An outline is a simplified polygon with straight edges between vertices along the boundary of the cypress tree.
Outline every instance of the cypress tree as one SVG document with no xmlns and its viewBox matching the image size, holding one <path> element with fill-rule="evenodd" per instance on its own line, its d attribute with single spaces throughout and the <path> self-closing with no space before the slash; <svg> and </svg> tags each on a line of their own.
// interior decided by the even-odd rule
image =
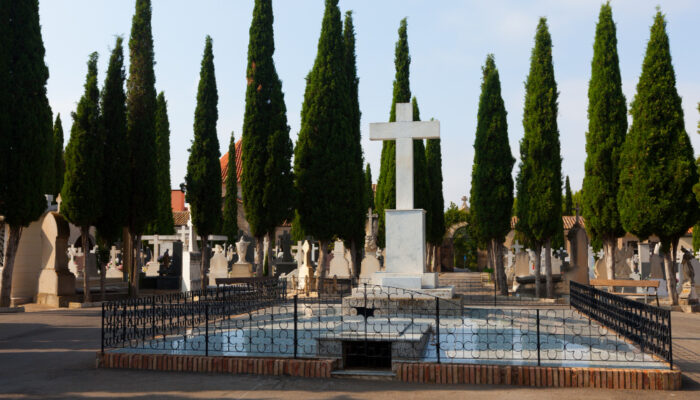
<svg viewBox="0 0 700 400">
<path fill-rule="evenodd" d="M 347 145 L 341 155 L 345 157 L 346 175 L 344 180 L 338 183 L 343 185 L 346 193 L 342 198 L 347 204 L 344 211 L 346 215 L 344 229 L 339 235 L 350 243 L 353 276 L 359 274 L 359 261 L 362 257 L 357 253 L 363 249 L 361 245 L 364 241 L 364 224 L 368 206 L 367 206 L 364 193 L 365 187 L 363 167 L 363 155 L 361 141 L 359 94 L 358 90 L 359 80 L 357 76 L 355 44 L 355 33 L 352 15 L 352 11 L 346 11 L 343 33 L 344 53 L 344 59 L 348 89 L 348 128 L 345 133 L 347 137 Z"/>
<path fill-rule="evenodd" d="M 621 221 L 624 228 L 642 240 L 655 233 L 661 240 L 665 255 L 665 268 L 669 295 L 675 305 L 678 301 L 674 269 L 676 249 L 679 239 L 698 219 L 698 204 L 691 187 L 699 181 L 690 140 L 685 130 L 681 100 L 676 89 L 675 75 L 671 58 L 665 18 L 661 12 L 657 11 L 651 30 L 636 95 L 631 105 L 632 124 L 625 140 L 620 158 L 620 186 L 618 194 L 618 204 Z"/>
<path fill-rule="evenodd" d="M 441 144 L 440 139 L 428 139 L 426 147 L 426 156 L 428 188 L 428 204 L 429 208 L 426 217 L 428 221 L 429 230 L 427 232 L 427 240 L 430 244 L 431 252 L 429 256 L 432 261 L 432 271 L 436 270 L 439 262 L 438 255 L 438 250 L 442 243 L 445 232 L 444 209 L 443 186 L 441 151 Z"/>
<path fill-rule="evenodd" d="M 263 240 L 265 235 L 274 232 L 275 227 L 286 219 L 291 219 L 293 215 L 294 188 L 291 170 L 292 143 L 290 139 L 282 86 L 276 71 L 273 59 L 274 49 L 273 16 L 271 0 L 256 0 L 249 32 L 246 101 L 242 138 L 242 190 L 243 204 L 252 235 L 256 238 L 256 251 L 261 264 L 256 266 L 256 276 L 263 276 Z M 270 237 L 270 243 L 274 243 L 274 237 Z"/>
<path fill-rule="evenodd" d="M 126 269 L 130 275 L 130 293 L 133 297 L 138 294 L 138 272 L 134 255 L 134 244 L 140 242 L 140 236 L 157 211 L 156 158 L 155 122 L 156 104 L 153 41 L 151 26 L 151 0 L 136 0 L 129 45 L 130 55 L 129 76 L 127 82 L 127 96 L 126 100 L 127 116 L 127 152 L 129 156 L 128 189 L 128 200 L 124 203 L 128 206 L 127 222 L 123 251 Z"/>
<path fill-rule="evenodd" d="M 52 192 L 55 199 L 58 195 L 63 185 L 63 177 L 65 169 L 63 144 L 64 142 L 64 137 L 62 123 L 59 112 L 56 118 L 53 129 L 53 149 L 54 153 L 53 158 L 53 170 L 54 174 L 53 181 L 54 186 Z"/>
<path fill-rule="evenodd" d="M 693 249 L 695 253 L 700 249 L 700 218 L 693 228 Z M 698 203 L 700 203 L 700 181 L 694 185 L 694 190 Z M 697 160 L 698 174 L 700 177 L 700 156 Z M 697 133 L 700 133 L 700 121 L 698 124 L 698 129 Z M 700 113 L 700 103 L 698 103 L 698 110 Z"/>
<path fill-rule="evenodd" d="M 231 244 L 235 243 L 238 237 L 238 227 L 237 223 L 238 209 L 238 203 L 237 205 L 238 196 L 236 166 L 236 160 L 235 139 L 232 131 L 228 151 L 228 170 L 225 183 L 225 196 L 223 210 L 223 234 L 227 236 L 227 242 Z"/>
<path fill-rule="evenodd" d="M 103 167 L 102 174 L 103 212 L 97 224 L 100 237 L 106 240 L 105 247 L 119 239 L 122 233 L 122 228 L 128 225 L 128 210 L 125 206 L 128 202 L 129 180 L 123 178 L 129 174 L 129 158 L 127 141 L 126 96 L 124 88 L 125 78 L 123 46 L 122 37 L 117 37 L 114 49 L 112 51 L 101 95 L 101 119 L 104 138 L 103 149 Z"/>
<path fill-rule="evenodd" d="M 513 185 L 512 170 L 515 160 L 512 155 L 508 139 L 506 112 L 501 93 L 499 73 L 496 67 L 493 55 L 489 54 L 482 70 L 482 81 L 477 120 L 477 126 L 474 146 L 475 152 L 472 170 L 472 178 L 470 198 L 470 220 L 473 232 L 477 233 L 479 241 L 487 244 L 490 267 L 495 271 L 497 287 L 503 295 L 508 295 L 508 290 L 502 259 L 502 243 L 510 230 L 511 214 L 513 199 Z"/>
<path fill-rule="evenodd" d="M 551 274 L 551 240 L 561 229 L 562 192 L 561 161 L 559 134 L 556 120 L 558 111 L 557 99 L 558 95 L 552 62 L 552 43 L 545 18 L 540 18 L 535 38 L 535 45 L 532 52 L 530 70 L 525 85 L 526 92 L 523 118 L 524 136 L 520 143 L 521 163 L 516 185 L 518 194 L 517 211 L 518 221 L 516 229 L 525 235 L 533 245 L 536 255 L 535 263 L 536 281 L 536 296 L 540 297 L 540 257 L 542 246 L 545 245 L 545 264 L 547 297 L 553 297 L 553 284 Z"/>
<path fill-rule="evenodd" d="M 53 168 L 53 163 L 36 162 L 53 158 L 50 152 L 52 139 L 52 117 L 46 94 L 46 82 L 48 78 L 48 69 L 44 62 L 45 51 L 41 35 L 38 1 L 0 1 L 0 89 L 0 215 L 4 216 L 4 223 L 10 226 L 0 291 L 0 307 L 9 307 L 15 258 L 21 237 L 22 229 L 41 216 L 46 207 L 44 193 L 47 168 Z"/>
<path fill-rule="evenodd" d="M 175 233 L 171 201 L 170 160 L 170 142 L 169 144 L 170 132 L 167 105 L 163 92 L 160 92 L 157 98 L 157 105 L 155 119 L 156 143 L 157 181 L 157 204 L 156 219 L 150 223 L 151 233 L 169 235 Z"/>
<path fill-rule="evenodd" d="M 616 29 L 610 5 L 606 3 L 601 6 L 595 37 L 593 59 L 591 63 L 591 76 L 588 93 L 589 100 L 588 111 L 589 120 L 586 149 L 585 176 L 583 182 L 583 213 L 586 223 L 586 228 L 592 238 L 602 242 L 605 256 L 607 275 L 614 279 L 614 258 L 617 238 L 625 234 L 619 215 L 617 199 L 619 184 L 620 167 L 619 162 L 621 149 L 627 132 L 627 115 L 626 100 L 622 90 L 622 86 L 617 49 Z"/>
<path fill-rule="evenodd" d="M 574 209 L 572 193 L 570 183 L 569 177 L 567 174 L 565 181 L 565 187 L 563 207 L 562 214 L 565 215 L 573 215 Z"/>
<path fill-rule="evenodd" d="M 371 208 L 374 210 L 375 204 L 374 191 L 372 187 L 372 177 L 371 168 L 368 162 L 365 169 L 365 196 L 366 200 L 365 203 L 368 209 Z"/>
<path fill-rule="evenodd" d="M 413 176 L 414 180 L 414 208 L 419 209 L 423 209 L 427 211 L 430 209 L 430 199 L 428 189 L 428 181 L 426 155 L 425 145 L 423 139 L 415 139 L 413 143 L 414 156 L 413 157 L 414 164 L 413 166 L 414 172 Z M 420 113 L 416 97 L 412 97 L 413 121 L 420 121 Z M 426 231 L 430 232 L 430 218 L 426 215 Z"/>
<path fill-rule="evenodd" d="M 97 53 L 91 53 L 88 63 L 88 72 L 86 78 L 85 91 L 78 104 L 77 111 L 72 114 L 73 122 L 70 139 L 66 149 L 66 169 L 62 191 L 62 199 L 61 212 L 67 220 L 80 227 L 83 253 L 85 254 L 84 260 L 83 277 L 84 302 L 90 302 L 89 279 L 89 270 L 86 263 L 89 252 L 89 227 L 97 223 L 102 211 L 102 175 L 103 145 L 104 141 L 100 119 L 99 100 L 99 91 L 97 83 Z"/>
<path fill-rule="evenodd" d="M 384 141 L 382 146 L 381 163 L 377 186 L 375 201 L 378 217 L 378 247 L 385 248 L 385 209 L 396 209 L 396 158 L 394 141 Z M 411 101 L 411 96 L 409 80 L 410 58 L 407 35 L 407 26 L 406 17 L 400 21 L 398 32 L 399 38 L 395 46 L 395 79 L 393 83 L 393 94 L 389 122 L 396 122 L 396 103 L 406 103 Z"/>
<path fill-rule="evenodd" d="M 221 177 L 219 160 L 220 154 L 216 126 L 218 118 L 218 93 L 216 83 L 211 36 L 206 36 L 205 47 L 201 66 L 194 122 L 194 139 L 190 151 L 185 179 L 187 187 L 186 198 L 190 206 L 190 211 L 193 225 L 202 240 L 202 261 L 201 266 L 202 288 L 206 287 L 208 282 L 207 275 L 210 260 L 208 236 L 219 231 L 221 219 Z"/>
<path fill-rule="evenodd" d="M 342 24 L 337 0 L 326 0 L 326 4 L 318 46 L 317 55 L 313 68 L 307 77 L 307 81 L 301 115 L 301 127 L 295 153 L 295 171 L 296 185 L 299 195 L 298 213 L 303 230 L 320 241 L 319 267 L 323 276 L 327 276 L 327 254 L 329 244 L 333 237 L 343 233 L 348 222 L 342 202 L 348 191 L 340 183 L 346 179 L 348 158 L 341 154 L 348 143 L 348 132 L 351 128 L 350 101 L 348 97 L 349 87 L 346 71 L 345 49 L 342 30 Z"/>
</svg>

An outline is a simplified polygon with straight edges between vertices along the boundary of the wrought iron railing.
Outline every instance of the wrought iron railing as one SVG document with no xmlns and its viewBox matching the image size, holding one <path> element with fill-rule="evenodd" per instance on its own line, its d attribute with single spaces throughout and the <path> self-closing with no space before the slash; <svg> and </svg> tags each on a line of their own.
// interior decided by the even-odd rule
<svg viewBox="0 0 700 400">
<path fill-rule="evenodd" d="M 167 299 L 162 306 L 154 299 L 134 304 L 124 302 L 108 303 L 103 310 L 103 347 L 131 352 L 208 355 L 290 357 L 299 358 L 338 358 L 347 366 L 384 366 L 392 361 L 417 361 L 447 363 L 478 363 L 557 366 L 566 365 L 625 367 L 633 363 L 638 366 L 664 368 L 647 349 L 625 340 L 604 324 L 593 321 L 582 312 L 568 308 L 466 308 L 461 298 L 446 299 L 415 291 L 363 284 L 340 297 L 321 294 L 284 296 L 285 288 L 272 285 L 235 290 L 228 288 L 206 294 L 184 295 L 172 306 Z"/>
<path fill-rule="evenodd" d="M 671 320 L 671 311 L 639 302 L 571 281 L 570 286 L 570 304 L 574 308 L 638 346 L 642 353 L 651 353 L 668 362 L 672 368 L 673 362 Z"/>
<path fill-rule="evenodd" d="M 102 304 L 101 349 L 141 346 L 154 340 L 159 337 L 170 337 L 194 330 L 199 330 L 209 322 L 233 315 L 249 312 L 283 302 L 286 298 L 286 282 L 271 278 L 263 278 L 202 290 L 160 295 L 106 302 Z"/>
</svg>

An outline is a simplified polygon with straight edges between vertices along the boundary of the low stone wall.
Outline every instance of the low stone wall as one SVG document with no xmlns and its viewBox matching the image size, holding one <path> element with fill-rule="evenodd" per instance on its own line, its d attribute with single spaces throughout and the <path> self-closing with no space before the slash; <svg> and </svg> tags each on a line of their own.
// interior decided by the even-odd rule
<svg viewBox="0 0 700 400">
<path fill-rule="evenodd" d="M 214 373 L 271 375 L 316 378 L 331 378 L 331 372 L 337 367 L 337 360 L 325 359 L 308 359 L 235 357 L 213 356 L 198 356 L 155 354 L 109 353 L 97 353 L 96 367 L 101 368 L 134 369 L 165 371 L 197 372 Z"/>
<path fill-rule="evenodd" d="M 620 389 L 649 390 L 677 390 L 681 388 L 681 371 L 677 369 L 671 370 L 587 368 L 518 366 L 424 363 L 407 363 L 395 362 L 392 367 L 399 381 L 415 383 L 508 385 L 543 387 L 574 387 Z"/>
</svg>

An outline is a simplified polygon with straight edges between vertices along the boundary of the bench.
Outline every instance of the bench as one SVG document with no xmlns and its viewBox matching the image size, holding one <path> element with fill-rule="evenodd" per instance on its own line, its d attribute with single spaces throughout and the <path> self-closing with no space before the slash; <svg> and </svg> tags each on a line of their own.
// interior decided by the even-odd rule
<svg viewBox="0 0 700 400">
<path fill-rule="evenodd" d="M 659 281 L 651 280 L 621 280 L 617 279 L 613 280 L 605 279 L 594 279 L 590 281 L 590 286 L 597 287 L 624 287 L 645 288 L 644 293 L 632 293 L 609 291 L 609 293 L 622 296 L 631 297 L 644 297 L 645 303 L 647 303 L 649 293 L 648 289 L 653 288 L 656 299 L 657 306 L 659 306 L 658 291 Z"/>
</svg>

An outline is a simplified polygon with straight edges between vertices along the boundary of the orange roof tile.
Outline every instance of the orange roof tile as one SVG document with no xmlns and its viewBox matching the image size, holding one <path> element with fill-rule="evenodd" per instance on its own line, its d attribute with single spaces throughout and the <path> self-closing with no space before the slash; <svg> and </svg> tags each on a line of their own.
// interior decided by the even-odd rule
<svg viewBox="0 0 700 400">
<path fill-rule="evenodd" d="M 235 158 L 236 162 L 236 172 L 237 182 L 241 182 L 242 166 L 242 161 L 241 140 L 239 139 L 235 144 L 235 150 L 236 154 Z M 229 154 L 227 151 L 220 159 L 221 174 L 222 178 L 222 183 L 225 183 L 228 173 Z"/>
<path fill-rule="evenodd" d="M 576 217 L 574 216 L 562 216 L 563 226 L 564 230 L 570 230 L 575 225 Z M 515 215 L 511 219 L 511 229 L 515 229 L 518 219 Z M 579 216 L 579 225 L 585 229 L 585 221 L 583 217 Z"/>
<path fill-rule="evenodd" d="M 174 225 L 177 226 L 182 226 L 187 225 L 187 223 L 189 219 L 189 211 L 174 211 L 173 214 Z"/>
</svg>

